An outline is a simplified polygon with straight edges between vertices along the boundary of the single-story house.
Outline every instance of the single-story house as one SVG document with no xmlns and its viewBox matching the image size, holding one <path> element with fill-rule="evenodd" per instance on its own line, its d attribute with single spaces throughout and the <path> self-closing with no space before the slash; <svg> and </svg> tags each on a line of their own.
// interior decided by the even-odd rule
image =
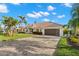
<svg viewBox="0 0 79 59">
<path fill-rule="evenodd" d="M 33 28 L 32 32 L 35 33 L 39 33 L 43 35 L 47 35 L 58 36 L 62 36 L 63 34 L 63 25 L 58 24 L 53 22 L 44 22 L 40 23 L 36 23 L 31 25 L 32 30 Z"/>
<path fill-rule="evenodd" d="M 27 27 L 20 26 L 20 27 L 16 29 L 18 33 L 26 33 L 27 29 Z"/>
<path fill-rule="evenodd" d="M 21 26 L 17 28 L 16 29 L 17 32 L 20 33 L 32 33 L 32 29 L 29 28 L 32 27 L 31 24 L 26 25 L 28 26 Z"/>
</svg>

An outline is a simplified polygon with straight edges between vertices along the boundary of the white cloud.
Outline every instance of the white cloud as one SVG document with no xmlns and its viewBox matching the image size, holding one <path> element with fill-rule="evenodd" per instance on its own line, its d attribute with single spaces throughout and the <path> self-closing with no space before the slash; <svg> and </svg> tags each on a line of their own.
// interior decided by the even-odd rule
<svg viewBox="0 0 79 59">
<path fill-rule="evenodd" d="M 27 15 L 28 17 L 37 18 L 45 16 L 48 16 L 50 14 L 47 12 L 41 12 L 43 11 L 35 12 L 33 11 L 32 13 L 28 13 Z"/>
<path fill-rule="evenodd" d="M 45 13 L 41 11 L 38 13 L 43 14 Z"/>
<path fill-rule="evenodd" d="M 64 15 L 60 15 L 56 17 L 60 18 L 64 18 L 66 16 Z"/>
<path fill-rule="evenodd" d="M 51 22 L 56 22 L 53 20 L 51 20 Z"/>
<path fill-rule="evenodd" d="M 7 13 L 8 11 L 8 9 L 6 5 L 4 4 L 0 4 L 0 13 Z"/>
<path fill-rule="evenodd" d="M 32 12 L 34 13 L 28 13 L 27 15 L 28 17 L 37 18 L 42 17 L 42 15 L 41 14 L 37 12 Z"/>
<path fill-rule="evenodd" d="M 72 7 L 72 4 L 70 3 L 64 3 L 64 6 L 68 7 Z"/>
<path fill-rule="evenodd" d="M 32 14 L 33 13 L 28 13 L 27 16 L 30 17 L 36 18 L 36 15 Z"/>
<path fill-rule="evenodd" d="M 47 16 L 50 14 L 48 12 L 43 12 L 45 13 L 42 15 Z"/>
<path fill-rule="evenodd" d="M 42 20 L 46 21 L 44 22 L 49 22 L 51 20 L 46 18 Z"/>
<path fill-rule="evenodd" d="M 38 17 L 41 17 L 42 15 L 38 12 L 34 12 L 32 13 Z"/>
<path fill-rule="evenodd" d="M 56 8 L 50 5 L 48 7 L 49 12 L 50 11 L 56 9 Z"/>
<path fill-rule="evenodd" d="M 56 13 L 54 12 L 51 13 L 54 15 L 56 15 Z"/>
<path fill-rule="evenodd" d="M 40 11 L 39 13 L 44 16 L 46 16 L 51 15 L 47 12 L 44 12 Z"/>
<path fill-rule="evenodd" d="M 48 22 L 54 22 L 56 21 L 52 20 L 46 18 L 44 19 L 43 20 L 43 21 Z"/>
</svg>

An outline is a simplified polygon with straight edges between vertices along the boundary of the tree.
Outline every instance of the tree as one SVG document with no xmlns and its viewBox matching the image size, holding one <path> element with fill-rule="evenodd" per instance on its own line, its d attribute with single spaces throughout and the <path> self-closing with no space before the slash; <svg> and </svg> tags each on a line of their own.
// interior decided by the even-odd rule
<svg viewBox="0 0 79 59">
<path fill-rule="evenodd" d="M 72 9 L 72 18 L 78 18 L 79 19 L 79 6 L 73 7 L 73 9 Z M 75 6 L 75 5 L 74 5 Z"/>
<path fill-rule="evenodd" d="M 3 17 L 2 23 L 5 25 L 5 30 L 6 34 L 10 36 L 10 35 L 14 34 L 12 32 L 12 28 L 16 26 L 17 23 L 18 25 L 18 21 L 12 17 L 4 16 Z"/>
<path fill-rule="evenodd" d="M 73 23 L 77 20 L 72 19 L 70 21 L 69 19 L 68 25 L 68 29 L 72 30 L 72 31 L 75 35 L 76 31 L 76 23 Z"/>
<path fill-rule="evenodd" d="M 17 16 L 22 20 L 18 23 L 22 24 L 20 23 L 25 23 L 23 24 L 27 25 L 27 22 L 24 16 Z"/>
<path fill-rule="evenodd" d="M 27 23 L 27 20 L 26 22 L 25 16 L 18 16 L 21 20 L 19 22 L 19 26 L 23 23 L 24 23 L 26 27 Z M 29 29 L 27 25 L 27 31 Z M 26 29 L 25 30 L 26 32 Z"/>
<path fill-rule="evenodd" d="M 75 35 L 77 34 L 77 30 L 79 27 L 79 4 L 73 4 L 72 12 L 71 15 L 72 13 L 72 18 L 68 23 L 68 27 L 72 29 L 73 30 Z"/>
</svg>

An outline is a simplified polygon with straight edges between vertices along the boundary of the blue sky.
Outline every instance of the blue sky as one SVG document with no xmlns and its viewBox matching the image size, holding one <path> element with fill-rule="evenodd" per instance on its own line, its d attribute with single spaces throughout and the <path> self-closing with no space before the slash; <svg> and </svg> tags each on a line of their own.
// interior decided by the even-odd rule
<svg viewBox="0 0 79 59">
<path fill-rule="evenodd" d="M 13 16 L 13 17 L 18 19 L 19 21 L 19 18 L 17 16 L 21 15 L 26 17 L 26 20 L 29 22 L 27 23 L 31 23 L 29 24 L 36 22 L 34 21 L 39 22 L 44 22 L 49 21 L 61 24 L 67 24 L 69 20 L 71 17 L 71 15 L 72 5 L 67 3 L 9 3 L 7 4 L 0 4 L 0 18 L 3 16 Z M 2 20 L 1 18 L 0 20 Z"/>
</svg>

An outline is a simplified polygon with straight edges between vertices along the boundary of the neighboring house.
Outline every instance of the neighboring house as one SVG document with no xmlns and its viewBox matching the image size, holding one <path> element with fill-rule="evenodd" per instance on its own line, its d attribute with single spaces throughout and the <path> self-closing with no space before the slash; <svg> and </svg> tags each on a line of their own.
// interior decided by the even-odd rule
<svg viewBox="0 0 79 59">
<path fill-rule="evenodd" d="M 17 32 L 20 33 L 32 33 L 32 30 L 30 29 L 30 25 L 26 25 L 28 26 L 21 26 L 17 28 Z"/>
<path fill-rule="evenodd" d="M 31 28 L 33 29 L 32 32 L 35 33 L 39 33 L 43 35 L 49 35 L 58 36 L 62 36 L 63 34 L 63 26 L 59 24 L 52 22 L 44 22 L 40 23 L 32 24 Z"/>
<path fill-rule="evenodd" d="M 27 32 L 27 28 L 26 27 L 22 27 L 22 26 L 18 28 L 17 27 L 17 32 L 20 33 L 26 33 Z"/>
</svg>

